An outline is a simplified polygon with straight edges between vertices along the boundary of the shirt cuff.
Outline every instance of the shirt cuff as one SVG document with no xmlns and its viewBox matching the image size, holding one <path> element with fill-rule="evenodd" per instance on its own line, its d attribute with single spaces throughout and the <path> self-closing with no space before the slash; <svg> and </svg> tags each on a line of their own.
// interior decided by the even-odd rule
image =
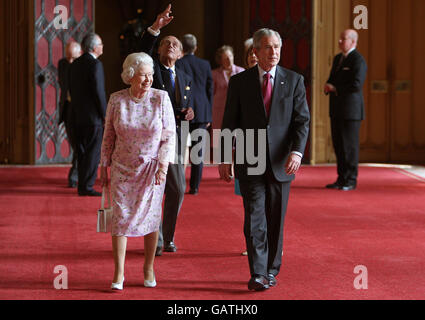
<svg viewBox="0 0 425 320">
<path fill-rule="evenodd" d="M 303 158 L 303 154 L 299 152 L 296 151 L 292 151 L 291 154 L 295 154 L 301 157 L 302 158 Z"/>
<path fill-rule="evenodd" d="M 155 36 L 159 36 L 160 32 L 161 31 L 156 31 L 158 32 L 154 31 L 151 27 L 148 27 L 147 30 L 151 35 Z"/>
</svg>

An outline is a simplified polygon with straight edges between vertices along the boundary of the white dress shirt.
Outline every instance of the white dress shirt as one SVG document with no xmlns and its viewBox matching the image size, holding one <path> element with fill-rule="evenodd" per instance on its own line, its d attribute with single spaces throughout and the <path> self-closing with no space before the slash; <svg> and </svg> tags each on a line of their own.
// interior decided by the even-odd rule
<svg viewBox="0 0 425 320">
<path fill-rule="evenodd" d="M 344 57 L 347 57 L 350 53 L 356 49 L 356 47 L 353 47 L 353 48 L 349 50 L 345 55 L 343 52 Z"/>
<path fill-rule="evenodd" d="M 175 83 L 176 78 L 175 65 L 171 66 L 173 67 L 168 67 L 163 65 L 163 67 L 167 69 L 168 70 L 170 70 L 171 69 L 174 81 Z"/>
<path fill-rule="evenodd" d="M 158 29 L 158 31 L 154 31 L 151 27 L 148 27 L 147 30 L 151 35 L 155 36 L 159 36 L 160 32 Z"/>
<path fill-rule="evenodd" d="M 271 80 L 272 89 L 274 86 L 274 82 L 276 71 L 276 66 L 275 66 L 268 72 L 264 71 L 258 64 L 259 77 L 260 83 L 262 88 L 264 80 L 264 76 L 267 72 L 268 73 L 271 75 L 270 82 Z"/>
</svg>

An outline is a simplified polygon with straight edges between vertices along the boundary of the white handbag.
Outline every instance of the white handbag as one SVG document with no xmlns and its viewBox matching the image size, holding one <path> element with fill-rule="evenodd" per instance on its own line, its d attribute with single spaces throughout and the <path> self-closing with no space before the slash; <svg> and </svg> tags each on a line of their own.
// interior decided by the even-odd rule
<svg viewBox="0 0 425 320">
<path fill-rule="evenodd" d="M 107 186 L 104 186 L 102 192 L 101 204 L 101 208 L 98 210 L 97 217 L 97 232 L 101 232 L 106 233 L 111 232 L 112 209 L 111 201 L 111 197 L 110 190 L 105 187 Z M 108 195 L 108 206 L 109 207 L 105 208 L 105 198 L 107 193 Z"/>
</svg>

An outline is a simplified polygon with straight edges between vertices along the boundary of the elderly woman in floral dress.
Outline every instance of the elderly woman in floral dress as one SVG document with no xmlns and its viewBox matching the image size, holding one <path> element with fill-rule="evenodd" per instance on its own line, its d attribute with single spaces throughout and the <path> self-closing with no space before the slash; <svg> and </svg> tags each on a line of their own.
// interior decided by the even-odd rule
<svg viewBox="0 0 425 320">
<path fill-rule="evenodd" d="M 127 237 L 137 237 L 144 236 L 144 286 L 149 287 L 157 286 L 154 271 L 154 261 L 161 218 L 162 202 L 168 166 L 170 162 L 174 162 L 175 150 L 175 120 L 171 102 L 167 92 L 151 88 L 153 80 L 153 62 L 150 56 L 142 52 L 130 54 L 123 63 L 122 79 L 130 88 L 112 94 L 108 104 L 101 155 L 101 178 L 103 186 L 107 186 L 109 182 L 107 167 L 111 167 L 111 177 L 110 181 L 113 207 L 112 226 L 111 230 L 115 267 L 114 279 L 111 288 L 122 290 L 124 279 L 124 265 L 127 241 Z"/>
</svg>

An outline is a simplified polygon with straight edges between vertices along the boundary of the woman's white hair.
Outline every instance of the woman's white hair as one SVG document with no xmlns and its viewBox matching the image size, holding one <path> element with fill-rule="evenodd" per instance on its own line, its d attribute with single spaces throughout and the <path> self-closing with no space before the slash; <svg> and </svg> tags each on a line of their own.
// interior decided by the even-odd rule
<svg viewBox="0 0 425 320">
<path fill-rule="evenodd" d="M 135 75 L 137 70 L 141 68 L 143 65 L 147 65 L 151 67 L 153 72 L 154 66 L 153 59 L 147 54 L 143 52 L 138 52 L 140 53 L 134 53 L 127 56 L 123 64 L 123 70 L 121 76 L 122 79 L 125 84 L 129 85 L 131 80 L 134 76 Z"/>
</svg>

